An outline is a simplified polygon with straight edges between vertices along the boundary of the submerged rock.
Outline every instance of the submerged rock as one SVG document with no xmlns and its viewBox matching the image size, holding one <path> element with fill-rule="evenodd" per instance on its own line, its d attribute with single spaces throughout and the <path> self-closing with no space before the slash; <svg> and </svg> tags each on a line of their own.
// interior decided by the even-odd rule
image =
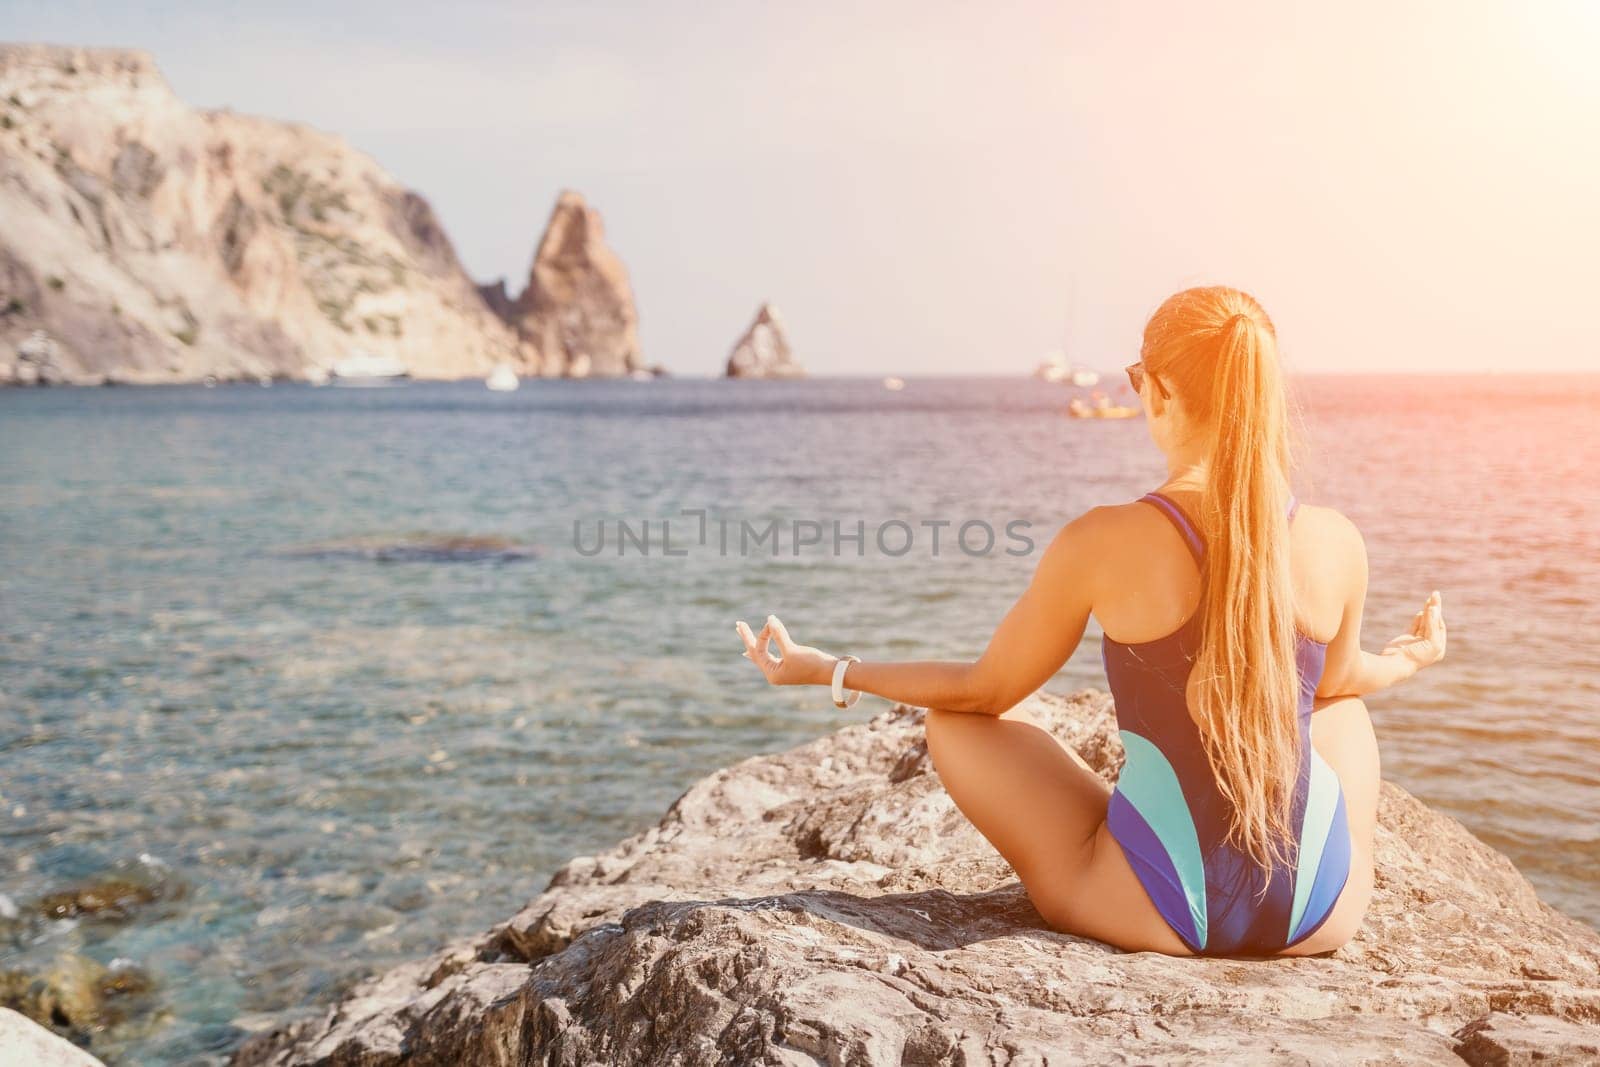
<svg viewBox="0 0 1600 1067">
<path fill-rule="evenodd" d="M 87 1046 L 94 1035 L 133 1021 L 148 1021 L 155 1009 L 153 980 L 147 972 L 129 961 L 117 960 L 110 967 L 82 955 L 67 953 L 58 956 L 48 968 L 38 973 L 21 970 L 0 970 L 0 1008 L 11 1010 Z M 6 1064 L 4 1037 L 0 1035 L 0 1064 Z"/>
<path fill-rule="evenodd" d="M 170 894 L 171 888 L 156 880 L 112 875 L 93 882 L 46 894 L 34 905 L 41 916 L 48 919 L 91 917 L 107 919 L 123 919 L 139 908 Z"/>
<path fill-rule="evenodd" d="M 503 563 L 530 560 L 538 557 L 537 547 L 491 536 L 417 534 L 395 538 L 369 537 L 329 540 L 281 549 L 278 554 L 290 558 L 336 560 L 359 560 L 389 563 L 400 562 L 454 562 Z"/>
<path fill-rule="evenodd" d="M 728 360 L 725 376 L 732 378 L 803 378 L 806 372 L 795 359 L 780 317 L 776 308 L 769 304 L 763 304 L 751 324 L 736 344 Z"/>
<path fill-rule="evenodd" d="M 575 858 L 518 915 L 486 932 L 360 984 L 337 1007 L 258 1036 L 235 1055 L 235 1065 L 531 1063 L 916 1063 L 1286 1061 L 1521 1062 L 1539 1053 L 1554 1061 L 1592 1059 L 1593 1023 L 1600 1018 L 1600 933 L 1544 904 L 1507 859 L 1391 783 L 1382 786 L 1376 842 L 1377 885 L 1367 920 L 1355 940 L 1332 954 L 1296 959 L 1177 958 L 1122 950 L 1046 929 L 1008 868 L 955 808 L 928 762 L 918 710 L 899 709 L 779 755 L 757 757 L 716 772 L 687 791 L 656 826 L 597 856 Z M 1109 781 L 1123 758 L 1108 697 L 1094 692 L 1032 699 L 1033 710 Z"/>
</svg>

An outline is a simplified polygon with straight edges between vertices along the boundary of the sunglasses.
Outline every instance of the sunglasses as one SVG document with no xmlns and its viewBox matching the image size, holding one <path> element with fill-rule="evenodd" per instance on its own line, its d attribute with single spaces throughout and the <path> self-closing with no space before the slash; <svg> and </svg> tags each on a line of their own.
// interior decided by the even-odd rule
<svg viewBox="0 0 1600 1067">
<path fill-rule="evenodd" d="M 1125 368 L 1130 383 L 1135 393 L 1142 393 L 1144 384 L 1147 374 L 1142 361 L 1136 361 Z M 1153 375 L 1148 375 L 1149 378 L 1162 398 L 1166 399 L 1169 395 L 1158 378 Z"/>
</svg>

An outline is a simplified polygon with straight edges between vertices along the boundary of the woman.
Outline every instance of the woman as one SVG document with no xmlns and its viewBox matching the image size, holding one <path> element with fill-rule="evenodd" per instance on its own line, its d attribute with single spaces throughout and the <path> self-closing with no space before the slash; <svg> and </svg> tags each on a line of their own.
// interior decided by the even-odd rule
<svg viewBox="0 0 1600 1067">
<path fill-rule="evenodd" d="M 847 687 L 929 709 L 925 731 L 935 767 L 959 808 L 1014 868 L 1042 917 L 1055 928 L 1122 947 L 1181 955 L 1305 955 L 1336 950 L 1356 933 L 1371 898 L 1379 757 L 1363 695 L 1391 686 L 1444 656 L 1446 638 L 1440 595 L 1434 591 L 1404 633 L 1375 655 L 1358 646 L 1368 571 L 1364 543 L 1354 525 L 1333 509 L 1297 505 L 1290 491 L 1287 404 L 1272 322 L 1252 296 L 1229 287 L 1187 289 L 1166 300 L 1146 325 L 1140 359 L 1127 370 L 1170 473 L 1159 489 L 1134 502 L 1095 508 L 1065 526 L 1046 550 L 1033 579 L 976 662 L 842 663 Z M 1054 675 L 1074 651 L 1092 614 L 1105 633 L 1101 649 L 1127 759 L 1114 790 L 1016 705 Z M 771 615 L 759 634 L 737 623 L 746 651 L 774 685 L 831 683 L 839 658 L 795 642 Z"/>
</svg>

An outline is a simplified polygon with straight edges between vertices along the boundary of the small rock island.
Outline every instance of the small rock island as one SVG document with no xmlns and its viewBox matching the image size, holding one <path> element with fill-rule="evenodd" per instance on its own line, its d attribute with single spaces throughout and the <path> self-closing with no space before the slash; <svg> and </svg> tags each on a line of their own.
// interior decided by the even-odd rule
<svg viewBox="0 0 1600 1067">
<path fill-rule="evenodd" d="M 735 345 L 727 363 L 725 377 L 732 378 L 794 379 L 805 377 L 805 371 L 795 358 L 779 313 L 773 305 L 764 303 L 759 309 L 755 318 Z"/>
<path fill-rule="evenodd" d="M 638 336 L 638 317 L 626 267 L 605 241 L 601 215 L 577 192 L 568 190 L 560 194 L 538 247 L 526 286 L 518 298 L 510 299 L 503 280 L 477 288 L 486 303 L 537 355 L 536 372 L 546 377 L 615 377 L 656 374 L 644 364 Z"/>
</svg>

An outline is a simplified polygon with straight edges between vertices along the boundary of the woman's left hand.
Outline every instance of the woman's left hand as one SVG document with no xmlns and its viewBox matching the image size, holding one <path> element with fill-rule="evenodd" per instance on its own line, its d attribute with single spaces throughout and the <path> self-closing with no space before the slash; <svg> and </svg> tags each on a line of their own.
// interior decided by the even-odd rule
<svg viewBox="0 0 1600 1067">
<path fill-rule="evenodd" d="M 815 648 L 794 643 L 780 619 L 769 614 L 761 631 L 755 634 L 743 620 L 736 622 L 736 630 L 745 645 L 744 656 L 757 664 L 771 685 L 831 684 L 832 673 L 838 658 Z M 778 644 L 779 656 L 772 656 L 770 645 L 774 641 Z"/>
</svg>

